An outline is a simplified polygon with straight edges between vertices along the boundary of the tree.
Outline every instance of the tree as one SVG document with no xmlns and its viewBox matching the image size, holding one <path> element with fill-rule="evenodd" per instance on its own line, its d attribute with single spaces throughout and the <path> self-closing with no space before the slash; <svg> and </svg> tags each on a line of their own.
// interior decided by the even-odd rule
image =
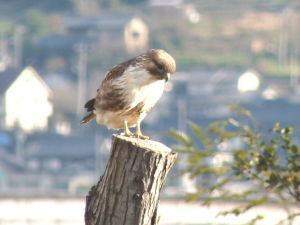
<svg viewBox="0 0 300 225">
<path fill-rule="evenodd" d="M 215 200 L 224 199 L 247 200 L 247 204 L 242 207 L 235 208 L 220 212 L 218 215 L 222 215 L 233 214 L 237 216 L 248 211 L 249 209 L 268 202 L 273 202 L 279 205 L 286 211 L 287 215 L 285 220 L 292 224 L 295 217 L 300 215 L 300 212 L 291 211 L 290 204 L 300 203 L 300 148 L 295 145 L 291 144 L 291 136 L 293 129 L 290 127 L 280 129 L 278 122 L 268 131 L 272 138 L 267 138 L 263 133 L 259 132 L 258 126 L 250 112 L 236 105 L 231 105 L 231 110 L 240 116 L 242 115 L 248 118 L 252 125 L 246 125 L 231 118 L 227 120 L 214 122 L 204 129 L 191 122 L 189 124 L 191 131 L 203 145 L 203 149 L 199 150 L 195 145 L 191 136 L 178 131 L 173 130 L 169 132 L 170 136 L 176 139 L 181 144 L 171 148 L 181 152 L 185 152 L 188 156 L 186 160 L 187 168 L 182 173 L 189 173 L 191 180 L 202 174 L 207 177 L 202 184 L 198 186 L 196 192 L 187 194 L 186 201 L 192 201 L 201 197 L 207 198 L 203 205 L 209 205 Z M 213 165 L 206 163 L 219 154 L 216 150 L 216 145 L 229 142 L 235 138 L 242 138 L 246 148 L 235 148 L 230 151 L 233 158 L 232 162 L 223 163 L 222 165 Z M 226 185 L 234 181 L 245 181 L 250 180 L 256 187 L 237 193 L 229 190 Z M 247 224 L 255 224 L 256 221 L 264 218 L 264 215 L 258 215 Z M 284 221 L 279 221 L 279 225 Z"/>
<path fill-rule="evenodd" d="M 36 10 L 30 10 L 26 15 L 24 20 L 26 25 L 26 28 L 29 35 L 30 33 L 31 42 L 34 42 L 42 37 L 47 35 L 49 32 L 49 22 L 47 16 L 47 15 L 40 11 Z"/>
</svg>

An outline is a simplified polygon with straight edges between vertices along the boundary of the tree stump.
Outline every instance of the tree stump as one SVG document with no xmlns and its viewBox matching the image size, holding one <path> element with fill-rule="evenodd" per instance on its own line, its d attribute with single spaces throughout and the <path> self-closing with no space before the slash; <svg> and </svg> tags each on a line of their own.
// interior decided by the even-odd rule
<svg viewBox="0 0 300 225">
<path fill-rule="evenodd" d="M 155 225 L 159 200 L 164 181 L 168 172 L 173 165 L 177 157 L 177 153 L 171 153 L 171 149 L 160 143 L 152 141 L 126 137 L 119 135 L 113 135 L 112 144 L 110 155 L 106 168 L 97 185 L 92 187 L 86 199 L 85 220 L 85 225 Z"/>
</svg>

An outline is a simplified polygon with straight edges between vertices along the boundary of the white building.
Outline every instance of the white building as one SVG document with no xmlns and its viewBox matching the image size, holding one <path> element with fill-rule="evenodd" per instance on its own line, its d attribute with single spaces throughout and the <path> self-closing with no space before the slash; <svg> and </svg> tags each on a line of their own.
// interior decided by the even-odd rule
<svg viewBox="0 0 300 225">
<path fill-rule="evenodd" d="M 18 127 L 29 133 L 36 130 L 46 130 L 48 126 L 48 117 L 52 115 L 52 104 L 47 100 L 52 96 L 52 92 L 32 67 L 28 67 L 19 73 L 13 70 L 7 70 L 1 73 L 0 74 L 0 129 L 12 129 Z"/>
</svg>

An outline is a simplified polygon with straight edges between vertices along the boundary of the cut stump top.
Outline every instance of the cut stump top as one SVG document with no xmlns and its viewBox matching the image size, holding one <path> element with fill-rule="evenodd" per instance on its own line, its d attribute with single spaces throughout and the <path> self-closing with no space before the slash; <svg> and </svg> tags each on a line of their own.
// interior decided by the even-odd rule
<svg viewBox="0 0 300 225">
<path fill-rule="evenodd" d="M 165 154 L 169 154 L 172 150 L 166 146 L 161 143 L 150 140 L 145 140 L 137 138 L 131 137 L 127 137 L 122 135 L 114 134 L 113 137 L 116 138 L 120 139 L 144 149 L 155 151 L 155 152 Z"/>
</svg>

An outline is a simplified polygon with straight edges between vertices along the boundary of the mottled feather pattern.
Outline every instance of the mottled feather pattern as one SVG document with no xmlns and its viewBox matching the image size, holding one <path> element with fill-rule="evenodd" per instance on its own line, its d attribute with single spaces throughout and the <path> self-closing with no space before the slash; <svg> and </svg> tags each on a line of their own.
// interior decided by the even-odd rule
<svg viewBox="0 0 300 225">
<path fill-rule="evenodd" d="M 139 56 L 117 65 L 111 68 L 106 75 L 94 99 L 90 100 L 85 106 L 89 110 L 93 108 L 93 112 L 97 116 L 96 119 L 99 124 L 105 124 L 108 128 L 117 129 L 124 128 L 124 121 L 127 122 L 128 127 L 133 127 L 140 123 L 162 95 L 165 81 L 168 76 L 174 72 L 176 67 L 174 59 L 169 54 L 162 50 L 155 49 L 147 52 Z"/>
<path fill-rule="evenodd" d="M 164 81 L 156 79 L 145 70 L 141 63 L 136 63 L 134 67 L 130 65 L 124 72 L 123 75 L 111 80 L 109 80 L 104 84 L 102 84 L 96 98 L 95 110 L 97 114 L 101 114 L 101 118 L 104 119 L 105 124 L 112 124 L 119 125 L 111 128 L 117 129 L 116 127 L 122 126 L 122 121 L 126 119 L 129 127 L 136 125 L 136 119 L 131 121 L 129 117 L 134 116 L 136 118 L 140 116 L 144 118 L 161 96 L 163 91 Z M 109 121 L 104 118 L 109 117 L 111 113 L 114 113 L 114 121 Z M 107 114 L 108 110 L 110 112 L 108 117 Z"/>
<path fill-rule="evenodd" d="M 141 61 L 140 57 L 136 57 L 136 58 L 131 59 L 123 63 L 121 63 L 111 68 L 110 69 L 105 76 L 104 81 L 103 79 L 102 85 L 104 85 L 110 81 L 115 79 L 123 75 L 124 71 L 130 66 L 134 66 Z"/>
</svg>

